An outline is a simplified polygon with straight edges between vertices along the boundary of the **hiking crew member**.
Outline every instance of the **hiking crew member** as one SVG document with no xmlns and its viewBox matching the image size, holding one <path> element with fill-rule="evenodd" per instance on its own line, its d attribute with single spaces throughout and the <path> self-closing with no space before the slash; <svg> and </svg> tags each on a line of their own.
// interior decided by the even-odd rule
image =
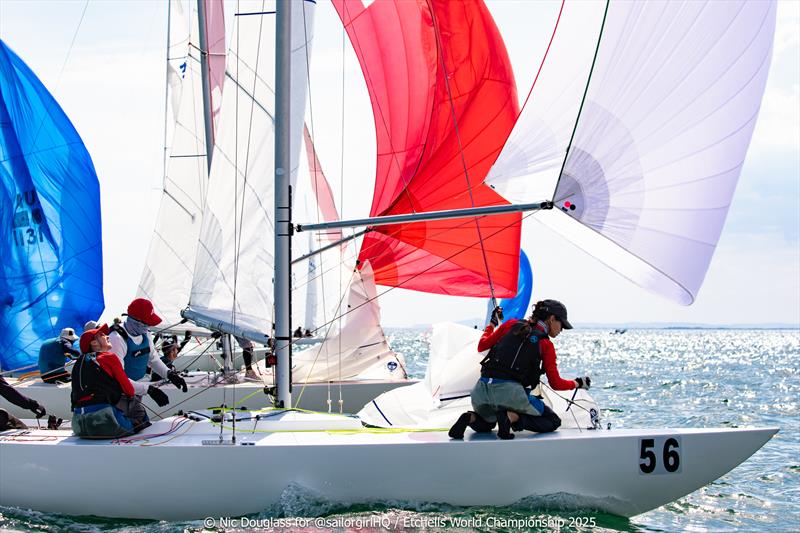
<svg viewBox="0 0 800 533">
<path fill-rule="evenodd" d="M 0 396 L 11 403 L 23 409 L 32 411 L 36 416 L 36 418 L 41 418 L 46 415 L 46 411 L 44 407 L 35 400 L 24 396 L 11 385 L 0 375 Z M 8 412 L 4 409 L 0 408 L 0 431 L 11 429 L 27 429 L 27 425 L 25 424 L 15 416 Z"/>
<path fill-rule="evenodd" d="M 142 396 L 148 393 L 149 382 L 139 380 L 145 377 L 148 365 L 160 375 L 164 376 L 177 387 L 186 392 L 187 388 L 186 382 L 176 371 L 168 369 L 162 361 L 154 347 L 148 328 L 160 324 L 162 320 L 154 311 L 152 303 L 148 299 L 139 298 L 132 301 L 127 310 L 127 318 L 120 324 L 116 324 L 110 328 L 109 340 L 112 346 L 112 350 L 119 358 L 127 375 L 130 380 L 137 396 Z"/>
<path fill-rule="evenodd" d="M 73 328 L 64 328 L 60 333 L 59 337 L 49 339 L 43 342 L 40 348 L 39 353 L 38 365 L 41 378 L 45 383 L 66 383 L 70 381 L 69 373 L 65 368 L 65 360 L 75 360 L 80 354 L 80 351 L 73 348 L 74 341 L 78 339 Z"/>
<path fill-rule="evenodd" d="M 80 339 L 81 355 L 76 362 L 72 371 L 72 385 L 71 402 L 73 414 L 72 427 L 76 436 L 87 438 L 117 438 L 134 434 L 150 425 L 145 413 L 144 418 L 129 415 L 132 413 L 143 413 L 144 409 L 140 405 L 136 408 L 130 408 L 130 404 L 141 404 L 141 399 L 135 395 L 134 388 L 116 354 L 110 352 L 111 346 L 108 338 L 109 328 L 104 324 L 99 328 L 84 331 Z M 147 393 L 161 406 L 166 405 L 168 400 L 165 393 L 154 387 L 149 387 Z M 121 403 L 125 410 L 119 408 Z"/>
<path fill-rule="evenodd" d="M 589 377 L 566 380 L 560 377 L 557 367 L 555 349 L 550 339 L 558 336 L 563 329 L 572 329 L 565 306 L 556 300 L 544 300 L 537 303 L 530 318 L 526 320 L 510 319 L 495 330 L 502 318 L 502 310 L 498 307 L 493 311 L 491 320 L 478 344 L 478 351 L 490 350 L 482 362 L 481 376 L 471 393 L 473 411 L 463 413 L 449 431 L 450 438 L 462 439 L 467 425 L 477 432 L 488 432 L 497 424 L 499 437 L 503 439 L 513 439 L 512 428 L 516 431 L 527 430 L 539 432 L 550 432 L 556 430 L 561 424 L 560 418 L 538 397 L 532 394 L 544 373 L 547 377 L 550 387 L 555 390 L 588 389 L 591 381 Z"/>
</svg>

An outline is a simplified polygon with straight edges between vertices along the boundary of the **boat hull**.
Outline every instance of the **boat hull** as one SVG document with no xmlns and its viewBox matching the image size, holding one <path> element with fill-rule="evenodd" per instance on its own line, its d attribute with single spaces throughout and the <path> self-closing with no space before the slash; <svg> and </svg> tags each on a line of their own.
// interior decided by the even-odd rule
<svg viewBox="0 0 800 533">
<path fill-rule="evenodd" d="M 210 422 L 192 422 L 178 418 L 160 421 L 146 431 L 159 434 L 181 420 L 184 425 L 171 435 L 132 442 L 90 441 L 68 436 L 68 432 L 10 431 L 0 435 L 0 505 L 30 508 L 43 512 L 128 518 L 174 520 L 231 517 L 257 513 L 280 501 L 285 489 L 298 486 L 323 499 L 346 503 L 379 501 L 442 503 L 460 506 L 506 506 L 527 498 L 555 499 L 559 507 L 593 508 L 623 516 L 640 514 L 681 497 L 724 475 L 764 445 L 778 429 L 563 430 L 541 436 L 523 432 L 511 441 L 499 441 L 494 434 L 479 435 L 468 432 L 465 441 L 451 441 L 444 431 L 390 433 L 305 431 L 248 432 L 259 423 L 240 421 L 236 445 L 218 445 L 219 427 Z M 653 439 L 656 444 L 677 438 L 680 467 L 676 472 L 641 472 L 641 440 Z M 121 482 L 116 475 L 110 480 L 107 465 L 123 465 L 134 469 L 141 465 L 169 465 L 169 475 L 135 476 L 123 479 L 124 491 L 102 489 Z M 661 450 L 656 450 L 656 461 L 661 462 Z"/>
</svg>

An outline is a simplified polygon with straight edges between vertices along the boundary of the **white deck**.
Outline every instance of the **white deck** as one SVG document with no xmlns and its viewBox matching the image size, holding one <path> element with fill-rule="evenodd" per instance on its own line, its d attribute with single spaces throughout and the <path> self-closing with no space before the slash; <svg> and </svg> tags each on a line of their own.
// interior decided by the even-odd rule
<svg viewBox="0 0 800 533">
<path fill-rule="evenodd" d="M 189 385 L 188 392 L 184 393 L 168 383 L 161 387 L 169 397 L 171 403 L 164 407 L 159 407 L 148 397 L 142 398 L 150 416 L 153 420 L 173 415 L 181 411 L 200 410 L 223 405 L 256 409 L 270 406 L 269 399 L 263 392 L 264 386 L 262 382 L 244 381 L 235 385 L 220 383 L 211 386 L 214 375 L 203 373 L 186 378 Z M 297 408 L 327 412 L 329 395 L 332 402 L 331 411 L 339 412 L 339 401 L 340 383 L 344 412 L 354 413 L 380 394 L 398 387 L 414 384 L 418 381 L 405 379 L 389 380 L 376 379 L 330 383 L 293 384 L 293 403 Z M 72 418 L 70 402 L 71 384 L 46 384 L 37 379 L 24 381 L 18 384 L 13 380 L 8 380 L 20 393 L 36 400 L 44 406 L 48 413 L 66 419 Z M 5 401 L 2 407 L 20 418 L 30 417 L 31 413 Z"/>
</svg>

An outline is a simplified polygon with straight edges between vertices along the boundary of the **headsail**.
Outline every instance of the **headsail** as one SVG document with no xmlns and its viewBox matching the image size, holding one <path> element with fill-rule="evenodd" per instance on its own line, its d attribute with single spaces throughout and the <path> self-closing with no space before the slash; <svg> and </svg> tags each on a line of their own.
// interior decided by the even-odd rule
<svg viewBox="0 0 800 533">
<path fill-rule="evenodd" d="M 59 105 L 31 70 L 4 42 L 0 41 L 0 203 L 3 207 L 0 217 L 2 267 L 0 271 L 0 366 L 5 369 L 21 368 L 35 363 L 41 341 L 58 334 L 63 327 L 80 328 L 86 320 L 98 318 L 104 308 L 99 184 L 92 161 L 80 137 Z"/>
<path fill-rule="evenodd" d="M 376 216 L 504 204 L 508 202 L 482 182 L 511 130 L 518 113 L 516 87 L 504 44 L 486 7 L 480 1 L 452 2 L 375 2 L 366 7 L 359 1 L 333 0 L 359 61 L 370 93 L 377 138 L 377 162 L 375 192 L 370 216 Z M 378 284 L 436 293 L 481 296 L 490 296 L 489 277 L 498 296 L 514 295 L 516 289 L 521 215 L 511 214 L 480 219 L 480 232 L 473 218 L 378 227 L 366 236 L 358 259 L 371 262 Z M 386 50 L 399 50 L 389 59 Z"/>
<path fill-rule="evenodd" d="M 182 3 L 175 1 L 172 6 L 168 68 L 168 78 L 175 124 L 158 215 L 147 258 L 138 289 L 138 295 L 150 299 L 167 327 L 181 322 L 180 311 L 188 304 L 203 208 L 208 178 L 203 110 L 203 99 L 197 16 L 197 10 L 192 8 L 189 20 L 182 11 Z M 209 42 L 224 43 L 224 25 L 221 21 L 222 13 L 222 2 L 207 2 L 207 20 L 219 21 L 205 30 Z M 215 56 L 213 66 L 219 70 L 220 57 Z M 221 59 L 224 73 L 224 54 Z M 214 31 L 223 33 L 217 36 Z"/>
<path fill-rule="evenodd" d="M 508 144 L 487 181 L 510 201 L 538 200 L 540 191 L 554 191 L 555 210 L 537 215 L 539 220 L 638 285 L 682 304 L 691 304 L 697 295 L 721 232 L 755 124 L 769 69 L 775 21 L 775 4 L 768 2 L 677 2 L 651 1 L 599 4 L 566 4 L 554 34 L 553 47 Z M 590 38 L 573 40 L 577 30 Z M 571 127 L 565 127 L 564 116 L 571 116 Z"/>
</svg>

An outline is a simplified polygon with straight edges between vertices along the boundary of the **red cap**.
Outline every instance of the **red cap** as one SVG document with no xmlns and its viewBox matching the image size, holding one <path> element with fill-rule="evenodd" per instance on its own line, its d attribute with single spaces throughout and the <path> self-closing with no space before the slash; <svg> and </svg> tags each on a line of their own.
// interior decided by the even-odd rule
<svg viewBox="0 0 800 533">
<path fill-rule="evenodd" d="M 90 344 L 94 340 L 98 333 L 102 333 L 107 335 L 109 332 L 109 328 L 107 324 L 103 324 L 102 326 L 97 328 L 84 331 L 80 338 L 80 349 L 82 353 L 90 353 L 92 350 Z"/>
<path fill-rule="evenodd" d="M 153 304 L 148 299 L 138 298 L 131 302 L 127 309 L 127 315 L 136 320 L 150 326 L 155 326 L 162 322 L 162 319 L 154 311 Z"/>
</svg>

